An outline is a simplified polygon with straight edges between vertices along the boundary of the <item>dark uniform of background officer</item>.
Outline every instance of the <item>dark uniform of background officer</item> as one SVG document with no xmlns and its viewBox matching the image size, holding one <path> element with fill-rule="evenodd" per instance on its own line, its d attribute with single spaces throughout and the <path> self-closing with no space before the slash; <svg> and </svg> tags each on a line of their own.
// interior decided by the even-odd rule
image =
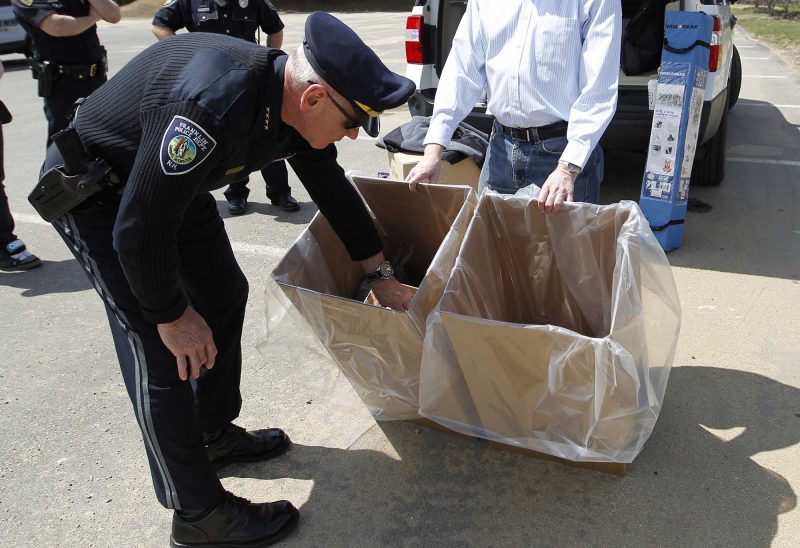
<svg viewBox="0 0 800 548">
<path fill-rule="evenodd" d="M 5 177 L 4 168 L 4 155 L 2 125 L 10 122 L 12 118 L 4 103 L 0 100 L 0 270 L 9 271 L 20 271 L 32 269 L 41 265 L 41 260 L 26 250 L 26 246 L 14 233 L 14 220 L 11 213 L 3 182 Z M 0 61 L 0 79 L 4 72 L 2 61 Z"/>
<path fill-rule="evenodd" d="M 185 28 L 191 32 L 208 32 L 225 34 L 252 42 L 258 43 L 257 33 L 259 28 L 267 34 L 267 47 L 278 48 L 282 46 L 284 25 L 276 10 L 269 0 L 167 0 L 154 17 L 152 28 L 154 35 L 160 40 L 173 36 L 180 28 Z M 298 211 L 301 205 L 292 197 L 288 181 L 288 174 L 285 161 L 279 160 L 264 168 L 261 172 L 266 184 L 266 193 L 272 204 L 288 212 Z M 249 191 L 247 184 L 250 178 L 246 177 L 231 184 L 225 193 L 230 213 L 237 216 L 246 212 Z"/>
<path fill-rule="evenodd" d="M 379 111 L 404 104 L 415 88 L 412 82 L 389 71 L 351 29 L 329 14 L 315 12 L 307 18 L 304 45 L 289 54 L 222 35 L 203 33 L 182 34 L 148 47 L 84 102 L 75 115 L 74 127 L 89 157 L 105 159 L 125 184 L 102 191 L 52 222 L 104 300 L 121 369 L 143 435 L 157 496 L 162 505 L 175 509 L 171 539 L 176 546 L 271 542 L 293 529 L 299 514 L 289 502 L 251 504 L 223 490 L 214 467 L 239 460 L 260 460 L 278 455 L 290 444 L 280 428 L 247 432 L 232 423 L 240 411 L 241 334 L 249 285 L 237 263 L 210 190 L 224 186 L 280 157 L 291 155 L 291 165 L 348 250 L 368 274 L 385 271 L 382 242 L 363 203 L 337 162 L 334 143 L 345 137 L 356 138 L 360 127 L 377 136 Z M 372 288 L 382 305 L 403 310 L 413 295 L 391 276 L 372 281 Z M 55 144 L 49 147 L 44 170 L 67 164 Z"/>
<path fill-rule="evenodd" d="M 13 9 L 18 20 L 32 41 L 34 57 L 30 62 L 34 75 L 38 80 L 39 96 L 44 97 L 44 109 L 48 124 L 47 145 L 54 134 L 67 126 L 67 116 L 76 100 L 87 96 L 105 82 L 107 69 L 105 49 L 101 46 L 97 35 L 96 22 L 102 20 L 116 24 L 121 18 L 119 6 L 111 0 L 13 0 Z"/>
</svg>

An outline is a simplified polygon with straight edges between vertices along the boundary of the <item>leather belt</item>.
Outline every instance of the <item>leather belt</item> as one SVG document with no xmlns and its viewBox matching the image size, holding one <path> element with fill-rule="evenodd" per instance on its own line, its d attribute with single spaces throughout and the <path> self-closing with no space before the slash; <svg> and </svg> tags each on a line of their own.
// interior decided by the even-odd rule
<svg viewBox="0 0 800 548">
<path fill-rule="evenodd" d="M 99 63 L 87 64 L 72 64 L 66 65 L 60 64 L 56 64 L 56 74 L 59 76 L 67 76 L 81 80 L 93 77 L 106 70 L 106 64 L 100 61 Z"/>
<path fill-rule="evenodd" d="M 543 140 L 558 137 L 565 137 L 567 134 L 568 123 L 563 121 L 536 128 L 514 128 L 505 126 L 501 124 L 503 131 L 514 139 L 527 142 L 532 142 L 537 143 Z"/>
</svg>

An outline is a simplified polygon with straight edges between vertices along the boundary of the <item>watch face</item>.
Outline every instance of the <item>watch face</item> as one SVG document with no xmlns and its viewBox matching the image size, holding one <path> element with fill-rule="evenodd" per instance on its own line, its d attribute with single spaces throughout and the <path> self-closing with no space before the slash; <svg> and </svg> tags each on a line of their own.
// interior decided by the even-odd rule
<svg viewBox="0 0 800 548">
<path fill-rule="evenodd" d="M 388 261 L 384 261 L 384 262 L 380 264 L 378 269 L 383 279 L 387 279 L 393 275 L 393 269 L 391 265 Z"/>
</svg>

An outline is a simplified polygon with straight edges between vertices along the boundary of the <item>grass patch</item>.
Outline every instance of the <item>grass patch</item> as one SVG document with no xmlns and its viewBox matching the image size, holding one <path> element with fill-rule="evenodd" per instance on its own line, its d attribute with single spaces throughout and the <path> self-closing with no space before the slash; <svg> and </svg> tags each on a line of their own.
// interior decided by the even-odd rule
<svg viewBox="0 0 800 548">
<path fill-rule="evenodd" d="M 379 12 L 383 11 L 410 12 L 415 0 L 271 0 L 279 13 L 308 13 L 316 10 L 334 12 Z M 163 4 L 165 0 L 136 0 L 121 7 L 123 17 L 140 17 L 151 18 Z"/>
<path fill-rule="evenodd" d="M 752 6 L 734 6 L 733 11 L 739 25 L 754 37 L 768 45 L 777 48 L 785 59 L 793 65 L 795 69 L 800 70 L 800 21 L 797 17 L 791 18 L 784 18 L 779 15 L 774 16 L 767 13 L 755 12 Z"/>
</svg>

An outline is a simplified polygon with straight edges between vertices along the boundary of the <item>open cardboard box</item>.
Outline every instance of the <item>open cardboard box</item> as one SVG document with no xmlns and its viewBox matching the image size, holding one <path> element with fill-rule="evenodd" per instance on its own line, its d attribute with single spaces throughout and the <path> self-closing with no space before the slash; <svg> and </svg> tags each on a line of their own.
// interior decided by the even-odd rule
<svg viewBox="0 0 800 548">
<path fill-rule="evenodd" d="M 454 164 L 443 160 L 440 164 L 440 174 L 437 184 L 450 185 L 467 185 L 477 192 L 481 169 L 472 159 L 468 157 Z M 422 158 L 422 154 L 395 152 L 388 152 L 389 170 L 391 178 L 402 182 L 411 170 L 415 167 Z"/>
<path fill-rule="evenodd" d="M 581 463 L 631 463 L 653 430 L 663 398 L 680 326 L 680 305 L 669 265 L 635 202 L 610 205 L 566 204 L 557 214 L 541 214 L 534 199 L 483 193 L 438 308 L 429 317 L 420 383 L 420 414 L 438 424 L 462 434 L 484 438 L 515 448 Z"/>
<path fill-rule="evenodd" d="M 272 278 L 311 329 L 376 418 L 381 420 L 418 418 L 419 373 L 426 320 L 440 298 L 477 201 L 475 193 L 466 186 L 421 185 L 419 193 L 410 193 L 407 184 L 366 177 L 353 177 L 354 184 L 372 213 L 385 245 L 384 254 L 389 258 L 401 257 L 395 265 L 399 281 L 419 287 L 407 313 L 364 304 L 363 286 L 364 274 L 359 264 L 353 262 L 323 215 L 317 214 L 309 226 L 287 252 L 272 274 Z"/>
</svg>

